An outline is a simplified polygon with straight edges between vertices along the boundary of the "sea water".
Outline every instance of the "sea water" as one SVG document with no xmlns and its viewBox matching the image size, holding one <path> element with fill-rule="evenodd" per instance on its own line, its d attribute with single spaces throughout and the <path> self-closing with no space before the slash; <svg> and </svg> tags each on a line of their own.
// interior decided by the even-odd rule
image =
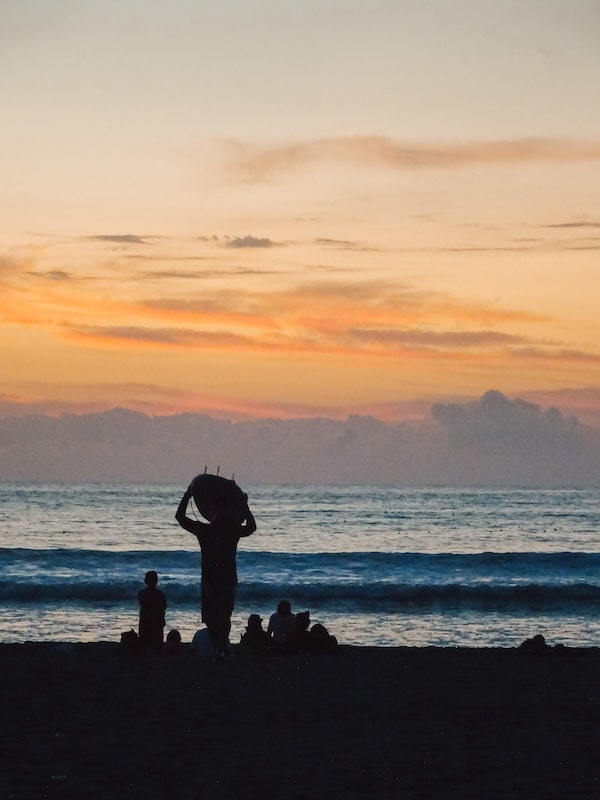
<svg viewBox="0 0 600 800">
<path fill-rule="evenodd" d="M 281 598 L 290 600 L 294 611 L 309 610 L 312 622 L 322 622 L 341 643 L 353 645 L 511 647 L 540 632 L 552 645 L 600 646 L 600 489 L 479 489 L 284 485 L 280 486 L 244 486 L 257 521 L 257 533 L 240 541 L 238 556 L 239 583 L 230 639 L 237 643 L 250 613 L 259 613 L 266 621 Z M 170 485 L 93 484 L 56 485 L 0 483 L 0 641 L 119 641 L 121 632 L 138 626 L 137 596 L 146 570 L 155 569 L 168 600 L 167 628 L 178 628 L 187 642 L 201 625 L 199 606 L 200 555 L 197 540 L 177 525 L 173 516 L 185 487 Z"/>
</svg>

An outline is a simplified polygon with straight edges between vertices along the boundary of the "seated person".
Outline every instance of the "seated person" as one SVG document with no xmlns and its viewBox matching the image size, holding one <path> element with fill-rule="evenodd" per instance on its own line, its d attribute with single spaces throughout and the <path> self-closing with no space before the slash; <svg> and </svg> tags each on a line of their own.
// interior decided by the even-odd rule
<svg viewBox="0 0 600 800">
<path fill-rule="evenodd" d="M 213 657 L 214 653 L 208 630 L 207 628 L 202 628 L 197 630 L 192 640 L 192 646 L 194 651 L 197 655 L 209 658 Z"/>
<path fill-rule="evenodd" d="M 163 655 L 171 656 L 180 655 L 183 651 L 183 646 L 180 632 L 175 629 L 171 629 L 167 635 L 166 640 L 162 651 Z"/>
<path fill-rule="evenodd" d="M 337 648 L 338 644 L 336 637 L 329 634 L 324 625 L 317 623 L 310 630 L 310 652 L 317 654 L 325 654 L 335 652 Z"/>
<path fill-rule="evenodd" d="M 282 652 L 287 651 L 290 641 L 296 630 L 296 616 L 292 614 L 290 601 L 282 600 L 278 603 L 277 610 L 270 618 L 267 629 L 267 635 L 269 638 L 272 649 L 276 652 Z"/>
<path fill-rule="evenodd" d="M 262 618 L 257 614 L 250 614 L 247 623 L 246 630 L 242 635 L 240 641 L 240 645 L 250 650 L 259 651 L 266 651 L 269 647 L 269 638 L 266 631 L 262 628 Z"/>
<path fill-rule="evenodd" d="M 311 650 L 311 639 L 309 631 L 310 623 L 310 613 L 307 609 L 307 611 L 296 613 L 296 629 L 290 641 L 290 650 L 299 653 L 309 653 Z"/>
<path fill-rule="evenodd" d="M 519 647 L 519 650 L 527 654 L 538 655 L 542 655 L 548 653 L 552 648 L 547 644 L 544 635 L 538 634 L 533 637 L 524 641 Z"/>
</svg>

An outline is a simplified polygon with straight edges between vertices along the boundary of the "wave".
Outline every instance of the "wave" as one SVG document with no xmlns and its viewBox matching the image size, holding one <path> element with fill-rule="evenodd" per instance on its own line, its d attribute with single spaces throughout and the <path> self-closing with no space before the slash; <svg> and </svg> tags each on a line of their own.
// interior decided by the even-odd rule
<svg viewBox="0 0 600 800">
<path fill-rule="evenodd" d="M 565 552 L 559 553 L 391 553 L 387 552 L 281 553 L 245 550 L 238 555 L 239 597 L 245 604 L 259 607 L 274 606 L 281 597 L 290 597 L 296 606 L 402 612 L 435 609 L 573 611 L 579 614 L 597 614 L 600 609 L 600 553 Z M 135 607 L 144 571 L 156 568 L 171 605 L 198 606 L 200 554 L 195 550 L 136 551 L 4 548 L 0 549 L 0 602 L 7 604 L 115 604 Z"/>
<path fill-rule="evenodd" d="M 281 597 L 289 597 L 295 606 L 341 608 L 365 611 L 384 610 L 395 613 L 426 611 L 430 609 L 460 609 L 510 611 L 567 611 L 587 615 L 597 615 L 600 610 L 600 586 L 587 583 L 580 583 L 567 585 L 545 584 L 505 585 L 465 585 L 458 583 L 414 586 L 410 584 L 373 582 L 351 585 L 302 582 L 276 582 L 252 581 L 238 584 L 238 598 L 246 604 L 259 607 L 274 606 Z M 47 603 L 136 605 L 140 582 L 66 581 L 45 582 L 0 581 L 0 601 L 4 604 L 34 604 Z M 197 581 L 193 583 L 167 583 L 163 585 L 171 607 L 199 605 L 199 585 Z"/>
<path fill-rule="evenodd" d="M 600 552 L 565 551 L 557 552 L 524 551 L 514 552 L 493 551 L 461 553 L 446 553 L 359 551 L 319 552 L 286 552 L 242 550 L 237 558 L 253 565 L 264 563 L 311 563 L 328 569 L 347 562 L 359 562 L 367 564 L 391 564 L 395 566 L 410 566 L 445 568 L 451 569 L 463 566 L 499 566 L 503 568 L 519 568 L 524 566 L 547 567 L 566 569 L 579 568 L 586 565 L 594 569 L 600 569 Z M 78 565 L 85 562 L 112 563 L 133 563 L 149 561 L 167 563 L 186 563 L 191 559 L 198 561 L 200 557 L 198 550 L 132 550 L 53 548 L 0 548 L 0 566 L 4 563 L 29 561 L 44 564 Z"/>
</svg>

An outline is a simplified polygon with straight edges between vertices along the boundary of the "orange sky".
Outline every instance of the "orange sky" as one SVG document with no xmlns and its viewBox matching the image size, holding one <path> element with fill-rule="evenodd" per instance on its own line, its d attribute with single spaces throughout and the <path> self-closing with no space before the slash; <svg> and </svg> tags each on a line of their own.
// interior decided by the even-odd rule
<svg viewBox="0 0 600 800">
<path fill-rule="evenodd" d="M 329 4 L 300 19 L 293 4 L 261 4 L 254 16 L 236 1 L 208 10 L 182 0 L 159 12 L 142 3 L 87 3 L 85 9 L 60 0 L 44 11 L 10 1 L 1 66 L 13 113 L 0 134 L 0 355 L 2 412 L 28 408 L 54 413 L 125 406 L 157 414 L 185 410 L 236 415 L 343 415 L 356 411 L 389 418 L 420 414 L 435 400 L 477 396 L 492 388 L 514 396 L 569 399 L 596 407 L 600 378 L 598 303 L 600 296 L 600 114 L 596 97 L 600 68 L 597 3 L 556 4 L 507 2 L 502 16 L 493 3 L 457 1 L 452 17 L 405 3 Z M 143 10 L 142 25 L 132 26 L 134 9 Z M 312 57 L 299 43 L 310 40 Z M 107 41 L 114 57 L 106 63 Z"/>
</svg>

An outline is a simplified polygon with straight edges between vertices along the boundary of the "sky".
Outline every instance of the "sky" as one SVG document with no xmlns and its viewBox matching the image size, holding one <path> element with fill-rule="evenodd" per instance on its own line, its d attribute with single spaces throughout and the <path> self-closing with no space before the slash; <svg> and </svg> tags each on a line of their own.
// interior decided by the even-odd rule
<svg viewBox="0 0 600 800">
<path fill-rule="evenodd" d="M 372 415 L 384 420 L 419 418 L 435 403 L 477 398 L 490 390 L 566 409 L 600 425 L 600 46 L 599 0 L 303 0 L 170 0 L 0 0 L 0 176 L 0 415 L 86 413 L 120 406 L 150 414 L 200 412 L 234 418 Z"/>
</svg>

